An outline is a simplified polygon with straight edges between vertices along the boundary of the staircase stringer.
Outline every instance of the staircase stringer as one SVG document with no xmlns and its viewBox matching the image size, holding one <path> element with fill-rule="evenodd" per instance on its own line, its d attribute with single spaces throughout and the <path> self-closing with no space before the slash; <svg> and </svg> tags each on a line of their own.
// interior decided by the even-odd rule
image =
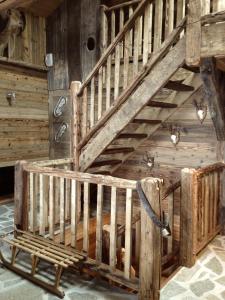
<svg viewBox="0 0 225 300">
<path fill-rule="evenodd" d="M 134 151 L 138 150 L 138 148 L 156 132 L 163 124 L 163 123 L 167 122 L 169 118 L 177 112 L 181 106 L 187 102 L 192 97 L 197 93 L 202 86 L 202 82 L 200 76 L 195 74 L 190 74 L 186 80 L 183 83 L 190 84 L 194 87 L 194 90 L 190 92 L 175 92 L 166 99 L 166 102 L 177 104 L 177 108 L 172 110 L 162 109 L 160 111 L 157 115 L 153 114 L 155 115 L 151 116 L 157 119 L 160 118 L 162 121 L 162 123 L 151 127 L 150 130 L 148 125 L 143 124 L 139 126 L 135 133 L 141 133 L 145 132 L 148 133 L 148 137 L 145 138 L 140 141 L 136 140 L 132 142 L 132 146 L 135 150 Z M 116 158 L 123 161 L 122 162 L 122 163 L 110 169 L 110 173 L 113 174 L 116 170 L 120 168 L 122 164 L 134 154 L 134 152 L 123 155 L 124 156 L 118 157 Z"/>
<path fill-rule="evenodd" d="M 80 165 L 81 171 L 85 171 L 106 148 L 135 117 L 164 86 L 179 68 L 183 66 L 185 59 L 185 39 L 183 38 L 173 47 L 161 61 L 157 63 L 135 91 L 122 105 L 119 110 L 114 113 L 105 125 L 87 145 L 80 156 Z"/>
</svg>

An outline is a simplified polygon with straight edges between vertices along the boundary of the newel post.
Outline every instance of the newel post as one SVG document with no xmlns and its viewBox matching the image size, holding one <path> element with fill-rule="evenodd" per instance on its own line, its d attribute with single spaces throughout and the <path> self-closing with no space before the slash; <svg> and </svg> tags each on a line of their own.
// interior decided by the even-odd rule
<svg viewBox="0 0 225 300">
<path fill-rule="evenodd" d="M 81 86 L 81 82 L 75 81 L 74 80 L 71 84 L 71 89 L 72 105 L 73 109 L 72 128 L 72 143 L 71 141 L 72 146 L 72 150 L 71 152 L 73 157 L 74 163 L 74 169 L 75 171 L 79 171 L 79 161 L 80 151 L 78 145 L 79 145 L 80 137 L 81 124 L 80 107 L 80 103 L 78 95 Z"/>
<path fill-rule="evenodd" d="M 15 168 L 15 179 L 14 194 L 15 208 L 14 223 L 17 228 L 25 231 L 28 230 L 28 214 L 29 216 L 28 193 L 29 186 L 28 179 L 28 175 L 26 171 L 24 171 L 24 166 L 25 166 L 27 162 L 25 161 L 20 161 L 16 163 Z"/>
<path fill-rule="evenodd" d="M 197 206 L 196 208 L 197 200 L 197 182 L 195 174 L 195 169 L 190 169 L 186 168 L 181 170 L 181 201 L 180 224 L 180 262 L 182 266 L 191 267 L 194 265 L 196 256 L 194 253 L 195 241 L 197 230 L 195 225 L 196 215 Z"/>
<path fill-rule="evenodd" d="M 140 272 L 139 276 L 140 280 L 139 287 L 139 300 L 158 300 L 160 296 L 160 289 L 161 267 L 161 231 L 152 221 L 146 212 L 142 204 L 141 209 L 141 236 L 140 259 Z M 161 181 L 153 178 L 146 178 L 141 181 L 141 185 L 144 193 L 156 215 L 161 219 L 160 198 L 160 185 Z"/>
</svg>

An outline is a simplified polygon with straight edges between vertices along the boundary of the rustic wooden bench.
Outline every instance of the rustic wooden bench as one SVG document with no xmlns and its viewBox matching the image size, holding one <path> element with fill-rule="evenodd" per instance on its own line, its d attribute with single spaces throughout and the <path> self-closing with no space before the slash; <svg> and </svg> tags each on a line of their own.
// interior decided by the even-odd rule
<svg viewBox="0 0 225 300">
<path fill-rule="evenodd" d="M 64 269 L 71 267 L 75 267 L 79 268 L 86 259 L 85 254 L 75 250 L 69 250 L 65 246 L 57 244 L 51 240 L 35 235 L 31 233 L 17 230 L 12 240 L 3 236 L 2 240 L 10 245 L 12 250 L 11 262 L 9 262 L 5 259 L 0 250 L 0 258 L 2 262 L 5 267 L 23 277 L 55 294 L 61 298 L 65 295 L 63 290 L 59 287 L 60 283 L 61 276 Z M 48 263 L 53 264 L 56 269 L 55 280 L 54 284 L 47 283 L 46 281 L 41 279 L 40 276 L 36 277 L 37 271 L 37 267 L 40 260 L 48 261 Z M 31 255 L 31 271 L 27 272 L 18 267 L 15 263 L 17 251 L 23 251 Z"/>
</svg>

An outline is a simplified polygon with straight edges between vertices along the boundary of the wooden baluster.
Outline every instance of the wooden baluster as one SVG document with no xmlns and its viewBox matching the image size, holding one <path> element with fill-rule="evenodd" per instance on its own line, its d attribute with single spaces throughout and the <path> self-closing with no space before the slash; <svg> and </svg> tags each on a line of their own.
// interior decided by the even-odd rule
<svg viewBox="0 0 225 300">
<path fill-rule="evenodd" d="M 185 15 L 185 0 L 181 0 L 177 1 L 177 14 L 176 25 L 178 25 L 184 17 Z"/>
<path fill-rule="evenodd" d="M 115 31 L 116 23 L 115 16 L 115 12 L 114 9 L 111 13 L 111 44 L 114 39 L 115 37 Z"/>
<path fill-rule="evenodd" d="M 151 2 L 150 6 L 150 10 L 149 25 L 149 39 L 148 37 L 149 43 L 149 53 L 152 53 L 153 49 L 153 33 L 152 35 L 153 27 L 153 5 Z"/>
<path fill-rule="evenodd" d="M 134 39 L 134 47 L 133 64 L 133 79 L 138 72 L 138 68 L 139 52 L 139 37 L 140 31 L 139 33 L 140 25 L 139 27 L 140 22 L 140 18 L 139 16 L 135 22 Z"/>
<path fill-rule="evenodd" d="M 139 267 L 140 259 L 140 252 L 141 236 L 141 222 L 139 221 L 137 221 L 135 227 L 135 259 L 136 267 Z"/>
<path fill-rule="evenodd" d="M 124 22 L 124 12 L 123 8 L 120 8 L 120 19 L 119 21 L 120 31 L 123 30 Z M 123 47 L 124 49 L 123 44 L 123 42 L 121 42 L 120 47 L 120 57 L 123 58 L 124 53 L 123 49 L 124 51 Z"/>
<path fill-rule="evenodd" d="M 198 178 L 197 182 L 198 188 L 198 193 L 197 198 L 198 196 L 197 207 L 197 222 L 196 226 L 197 238 L 197 242 L 200 243 L 202 239 L 201 234 L 201 226 L 203 219 L 202 220 L 203 204 L 202 192 L 202 188 L 201 186 L 202 182 L 201 178 Z"/>
<path fill-rule="evenodd" d="M 225 5 L 224 0 L 213 0 L 213 12 L 216 12 L 225 10 Z"/>
<path fill-rule="evenodd" d="M 150 14 L 150 4 L 148 4 L 145 10 L 144 21 L 144 33 L 143 50 L 143 65 L 144 65 L 148 62 L 149 48 L 149 37 L 150 39 L 149 32 L 150 27 L 149 29 L 150 22 L 149 24 Z"/>
<path fill-rule="evenodd" d="M 60 243 L 65 243 L 65 193 L 64 178 L 60 178 Z"/>
<path fill-rule="evenodd" d="M 41 235 L 45 235 L 45 208 L 44 197 L 43 180 L 43 176 L 41 173 L 39 176 L 39 199 L 40 214 L 39 218 L 40 218 L 39 230 L 39 234 Z"/>
<path fill-rule="evenodd" d="M 205 232 L 204 237 L 206 241 L 208 239 L 209 225 L 209 209 L 210 195 L 210 191 L 209 186 L 210 182 L 209 179 L 209 175 L 205 175 L 205 191 L 206 189 L 205 196 Z"/>
<path fill-rule="evenodd" d="M 97 218 L 96 223 L 97 221 L 96 228 L 96 260 L 99 265 L 102 261 L 102 224 L 103 204 L 103 187 L 102 185 L 98 185 L 97 194 Z"/>
<path fill-rule="evenodd" d="M 165 40 L 168 37 L 173 30 L 174 28 L 174 0 L 166 0 L 166 16 L 165 33 Z"/>
<path fill-rule="evenodd" d="M 129 51 L 130 49 L 129 55 L 132 56 L 133 54 L 133 37 L 134 31 L 132 30 L 134 29 L 130 30 L 130 42 Z M 129 19 L 133 14 L 133 8 L 131 5 L 129 8 Z"/>
<path fill-rule="evenodd" d="M 89 249 L 89 218 L 90 212 L 89 208 L 90 204 L 90 185 L 88 182 L 84 182 L 84 204 L 83 211 L 84 209 L 83 224 L 83 250 L 88 253 Z"/>
<path fill-rule="evenodd" d="M 210 13 L 210 0 L 201 0 L 201 6 L 202 16 L 206 15 Z"/>
<path fill-rule="evenodd" d="M 92 128 L 94 126 L 95 122 L 95 77 L 93 77 L 91 81 L 91 92 L 90 107 L 90 128 Z"/>
<path fill-rule="evenodd" d="M 109 260 L 111 269 L 114 270 L 115 270 L 116 266 L 117 256 L 116 257 L 117 243 L 117 189 L 114 187 L 112 187 L 111 190 L 111 211 L 110 230 L 110 256 Z"/>
<path fill-rule="evenodd" d="M 125 89 L 127 87 L 129 78 L 129 61 L 130 45 L 130 32 L 128 31 L 125 35 L 124 53 L 124 64 L 123 77 L 124 75 L 123 89 Z"/>
<path fill-rule="evenodd" d="M 102 66 L 99 70 L 98 79 L 98 121 L 101 118 L 103 109 L 103 96 L 102 92 L 103 88 L 102 75 Z"/>
<path fill-rule="evenodd" d="M 173 245 L 174 223 L 174 193 L 172 193 L 167 197 L 168 203 L 168 220 L 171 232 L 171 236 L 168 237 L 168 241 L 167 248 L 168 254 L 174 253 L 173 252 Z"/>
<path fill-rule="evenodd" d="M 88 125 L 88 96 L 87 87 L 85 87 L 83 92 L 82 111 L 82 117 L 81 134 L 82 138 L 84 138 L 87 133 Z"/>
<path fill-rule="evenodd" d="M 109 57 L 107 59 L 107 63 L 106 80 L 106 110 L 108 110 L 110 108 L 111 104 L 111 66 L 112 62 L 111 55 L 109 55 Z"/>
<path fill-rule="evenodd" d="M 55 215 L 54 198 L 54 180 L 53 176 L 50 176 L 49 179 L 49 233 L 50 239 L 54 240 L 55 220 Z"/>
<path fill-rule="evenodd" d="M 36 197 L 34 197 L 34 175 L 35 174 L 31 173 L 29 175 L 29 189 L 30 207 L 30 220 L 29 225 L 30 223 L 30 228 L 31 232 L 33 232 L 35 231 L 37 214 L 36 203 Z"/>
<path fill-rule="evenodd" d="M 78 198 L 77 196 L 78 182 L 74 180 L 71 180 L 71 245 L 72 247 L 76 247 L 77 237 L 77 232 L 78 214 Z"/>
<path fill-rule="evenodd" d="M 213 213 L 213 219 L 212 224 L 213 232 L 216 232 L 217 226 L 217 214 L 218 206 L 219 200 L 218 202 L 219 194 L 219 188 L 220 182 L 218 180 L 218 173 L 216 170 L 213 174 L 213 184 L 214 190 Z"/>
<path fill-rule="evenodd" d="M 65 220 L 69 220 L 68 219 L 70 215 L 70 179 L 65 179 Z M 64 169 L 67 170 L 68 170 L 68 166 L 64 166 Z"/>
<path fill-rule="evenodd" d="M 201 209 L 202 213 L 202 217 L 201 228 L 200 227 L 201 231 L 201 241 L 204 237 L 204 233 L 205 223 L 205 211 L 204 209 L 205 205 L 204 207 L 205 191 L 205 178 L 203 177 L 201 177 L 201 195 L 202 199 L 201 200 L 201 204 L 202 208 Z"/>
<path fill-rule="evenodd" d="M 118 44 L 116 47 L 115 54 L 116 52 L 115 57 L 115 68 L 114 85 L 114 100 L 115 102 L 119 95 L 120 76 L 120 48 Z"/>
<path fill-rule="evenodd" d="M 143 35 L 143 16 L 140 16 L 139 21 L 139 31 L 138 29 L 139 33 L 138 36 L 139 40 L 138 44 L 140 45 L 138 46 L 139 48 L 138 50 L 139 56 L 141 56 L 143 52 L 142 51 Z"/>
<path fill-rule="evenodd" d="M 60 199 L 59 182 L 59 178 L 58 177 L 54 177 L 55 185 L 55 190 L 54 188 L 55 196 L 54 194 L 55 210 L 54 208 L 55 212 L 55 223 L 56 225 L 59 221 L 59 209 L 60 211 L 59 207 Z"/>
<path fill-rule="evenodd" d="M 101 53 L 103 54 L 106 49 L 107 49 L 108 43 L 108 22 L 106 14 L 104 10 L 104 6 L 101 10 L 101 43 L 102 41 L 101 48 Z"/>
<path fill-rule="evenodd" d="M 222 204 L 222 200 L 223 194 L 222 196 L 223 190 L 222 192 L 223 182 L 224 178 L 223 174 L 222 177 L 220 171 L 218 171 L 217 174 L 217 193 L 216 210 L 216 215 L 215 219 L 216 225 L 217 226 L 219 225 L 221 229 L 221 234 L 223 234 L 223 220 L 221 223 L 221 211 L 224 209 L 222 208 L 221 210 Z"/>
<path fill-rule="evenodd" d="M 159 0 L 155 2 L 155 21 L 154 26 L 155 30 L 154 31 L 154 51 L 156 51 L 161 47 L 162 39 L 162 26 L 163 8 L 163 1 L 161 0 Z"/>
<path fill-rule="evenodd" d="M 131 189 L 127 189 L 126 192 L 126 216 L 125 235 L 125 255 L 124 270 L 124 274 L 127 279 L 130 279 L 131 272 L 131 268 L 132 248 L 132 222 L 133 208 L 132 195 L 132 191 Z"/>
</svg>

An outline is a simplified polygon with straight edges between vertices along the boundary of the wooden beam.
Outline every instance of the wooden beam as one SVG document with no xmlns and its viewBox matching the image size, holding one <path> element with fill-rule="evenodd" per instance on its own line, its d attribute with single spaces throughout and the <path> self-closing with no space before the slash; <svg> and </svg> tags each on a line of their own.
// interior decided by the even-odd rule
<svg viewBox="0 0 225 300">
<path fill-rule="evenodd" d="M 189 0 L 188 13 L 187 21 L 186 42 L 186 64 L 189 66 L 197 66 L 200 64 L 201 50 L 201 21 L 200 23 L 201 15 L 201 1 L 191 0 Z"/>
<path fill-rule="evenodd" d="M 195 169 L 182 169 L 181 176 L 181 202 L 180 225 L 180 233 L 181 231 L 180 240 L 180 261 L 181 265 L 188 267 L 192 267 L 195 262 L 194 247 L 194 205 L 196 197 L 196 193 L 195 176 L 194 177 Z"/>
<path fill-rule="evenodd" d="M 216 61 L 212 58 L 207 58 L 202 60 L 201 69 L 201 75 L 204 87 L 205 96 L 207 101 L 212 120 L 214 125 L 218 141 L 225 141 L 225 115 L 224 104 L 225 104 L 224 100 L 225 94 L 225 73 L 221 71 L 216 68 Z"/>
<path fill-rule="evenodd" d="M 141 206 L 141 244 L 140 263 L 139 278 L 140 282 L 139 287 L 139 299 L 158 300 L 160 292 L 161 264 L 161 237 L 160 228 L 155 225 L 149 217 L 145 210 L 143 206 Z M 143 180 L 142 179 L 141 184 L 142 188 L 148 200 L 157 216 L 161 219 L 160 199 L 159 186 L 159 182 L 151 178 L 147 178 Z"/>
</svg>

